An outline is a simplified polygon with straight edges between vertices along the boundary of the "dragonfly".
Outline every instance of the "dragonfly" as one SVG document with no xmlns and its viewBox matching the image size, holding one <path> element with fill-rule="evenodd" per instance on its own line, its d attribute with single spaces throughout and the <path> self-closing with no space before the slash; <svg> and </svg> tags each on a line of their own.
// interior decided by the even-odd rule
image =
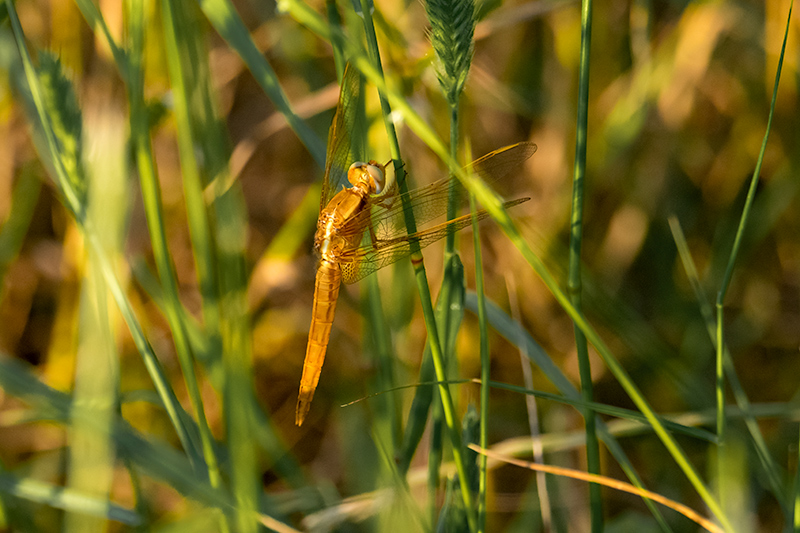
<svg viewBox="0 0 800 533">
<path fill-rule="evenodd" d="M 355 161 L 357 151 L 352 136 L 357 118 L 361 87 L 360 75 L 356 69 L 347 64 L 343 77 L 340 96 L 329 133 L 319 215 L 314 241 L 314 248 L 318 258 L 311 324 L 296 408 L 296 425 L 302 425 L 308 413 L 320 376 L 328 345 L 341 283 L 353 283 L 378 270 L 412 254 L 414 241 L 422 248 L 445 237 L 449 233 L 465 228 L 472 223 L 472 216 L 467 214 L 427 229 L 408 234 L 404 222 L 404 210 L 411 209 L 417 224 L 424 224 L 445 213 L 451 185 L 456 178 L 451 176 L 402 194 L 398 193 L 394 175 L 387 177 L 386 164 Z M 536 151 L 536 144 L 523 142 L 494 151 L 474 162 L 465 169 L 491 183 L 508 175 Z M 529 200 L 521 198 L 503 204 L 507 208 Z M 487 211 L 479 211 L 476 216 L 480 220 L 488 216 Z"/>
</svg>

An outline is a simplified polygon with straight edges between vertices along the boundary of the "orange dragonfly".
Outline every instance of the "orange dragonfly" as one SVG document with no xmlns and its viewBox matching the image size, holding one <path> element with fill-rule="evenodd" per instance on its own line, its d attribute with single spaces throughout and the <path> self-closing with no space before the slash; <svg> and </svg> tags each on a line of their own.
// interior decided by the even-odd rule
<svg viewBox="0 0 800 533">
<path fill-rule="evenodd" d="M 400 195 L 393 178 L 387 179 L 385 171 L 387 164 L 355 162 L 347 166 L 355 157 L 351 134 L 355 126 L 361 83 L 358 70 L 348 65 L 345 70 L 338 104 L 329 133 L 326 163 L 314 248 L 319 257 L 314 296 L 312 318 L 296 409 L 296 425 L 301 426 L 306 417 L 318 383 L 328 344 L 341 282 L 353 283 L 378 270 L 411 254 L 411 242 L 416 241 L 421 248 L 443 238 L 451 231 L 457 231 L 471 224 L 471 215 L 467 214 L 429 229 L 407 234 L 404 223 L 404 204 L 410 204 L 417 224 L 422 224 L 445 213 L 452 176 Z M 468 170 L 491 182 L 506 176 L 536 151 L 534 143 L 520 143 L 493 152 L 473 162 Z M 505 203 L 506 208 L 528 200 L 524 198 Z M 480 220 L 489 214 L 481 210 L 477 215 Z"/>
</svg>

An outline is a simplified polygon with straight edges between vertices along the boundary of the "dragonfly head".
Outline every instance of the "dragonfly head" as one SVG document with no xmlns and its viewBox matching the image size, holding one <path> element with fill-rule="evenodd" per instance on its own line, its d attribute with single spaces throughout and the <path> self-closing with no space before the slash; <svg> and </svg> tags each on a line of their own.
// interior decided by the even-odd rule
<svg viewBox="0 0 800 533">
<path fill-rule="evenodd" d="M 387 179 L 385 172 L 385 165 L 382 165 L 373 160 L 368 163 L 360 162 L 354 162 L 350 167 L 348 171 L 348 180 L 352 185 L 356 186 L 360 184 L 365 185 L 369 194 L 374 195 L 381 195 L 390 190 L 394 182 L 393 178 Z"/>
</svg>

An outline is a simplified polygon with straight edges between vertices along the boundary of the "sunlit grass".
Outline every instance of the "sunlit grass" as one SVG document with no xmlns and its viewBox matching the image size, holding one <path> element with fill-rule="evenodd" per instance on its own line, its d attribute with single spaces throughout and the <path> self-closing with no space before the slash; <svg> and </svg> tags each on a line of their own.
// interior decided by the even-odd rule
<svg viewBox="0 0 800 533">
<path fill-rule="evenodd" d="M 796 523 L 796 379 L 798 258 L 796 87 L 783 81 L 797 77 L 788 59 L 797 56 L 788 5 L 770 0 L 762 11 L 737 1 L 657 9 L 645 3 L 595 5 L 590 56 L 581 52 L 581 7 L 574 2 L 508 4 L 447 20 L 448 4 L 410 5 L 382 2 L 367 17 L 354 12 L 352 3 L 320 5 L 283 0 L 276 11 L 254 2 L 238 11 L 226 0 L 128 2 L 120 12 L 88 2 L 52 1 L 53 21 L 22 3 L 7 2 L 3 38 L 15 55 L 3 55 L 5 142 L 0 184 L 8 193 L 0 205 L 0 302 L 4 439 L 0 480 L 2 526 L 21 531 L 88 531 L 134 527 L 226 531 L 341 529 L 515 531 L 544 529 L 534 493 L 547 490 L 553 511 L 552 531 L 612 530 L 632 521 L 644 530 L 691 531 L 686 520 L 655 505 L 551 478 L 545 486 L 530 483 L 532 476 L 477 460 L 468 443 L 523 457 L 541 440 L 545 463 L 621 478 L 690 507 L 732 531 L 791 529 Z M 311 306 L 314 264 L 310 251 L 331 108 L 345 60 L 365 75 L 368 158 L 393 159 L 395 174 L 409 190 L 450 171 L 491 218 L 473 241 L 456 237 L 426 255 L 412 273 L 406 260 L 342 291 L 325 369 L 307 423 L 298 430 L 293 413 Z M 474 144 L 476 155 L 520 141 L 537 142 L 538 153 L 512 177 L 489 186 L 462 169 Z M 530 436 L 525 400 L 535 396 L 543 435 Z M 517 347 L 533 365 L 533 391 L 523 388 Z M 504 275 L 516 279 L 519 312 L 511 314 Z M 56 27 L 61 16 L 87 22 L 72 33 Z M 591 416 L 595 416 L 600 462 L 592 450 Z M 507 212 L 502 199 L 533 197 Z M 465 214 L 466 194 L 448 214 Z M 231 153 L 251 155 L 232 170 Z"/>
</svg>

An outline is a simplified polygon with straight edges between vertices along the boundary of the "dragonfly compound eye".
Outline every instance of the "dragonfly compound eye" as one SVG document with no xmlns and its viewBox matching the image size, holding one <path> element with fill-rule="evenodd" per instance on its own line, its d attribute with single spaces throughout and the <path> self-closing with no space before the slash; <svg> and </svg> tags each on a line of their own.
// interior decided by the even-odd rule
<svg viewBox="0 0 800 533">
<path fill-rule="evenodd" d="M 352 185 L 356 185 L 360 183 L 366 183 L 371 194 L 379 194 L 383 193 L 386 187 L 386 180 L 382 166 L 370 160 L 370 163 L 354 162 L 350 167 L 348 171 L 348 180 Z"/>
</svg>

